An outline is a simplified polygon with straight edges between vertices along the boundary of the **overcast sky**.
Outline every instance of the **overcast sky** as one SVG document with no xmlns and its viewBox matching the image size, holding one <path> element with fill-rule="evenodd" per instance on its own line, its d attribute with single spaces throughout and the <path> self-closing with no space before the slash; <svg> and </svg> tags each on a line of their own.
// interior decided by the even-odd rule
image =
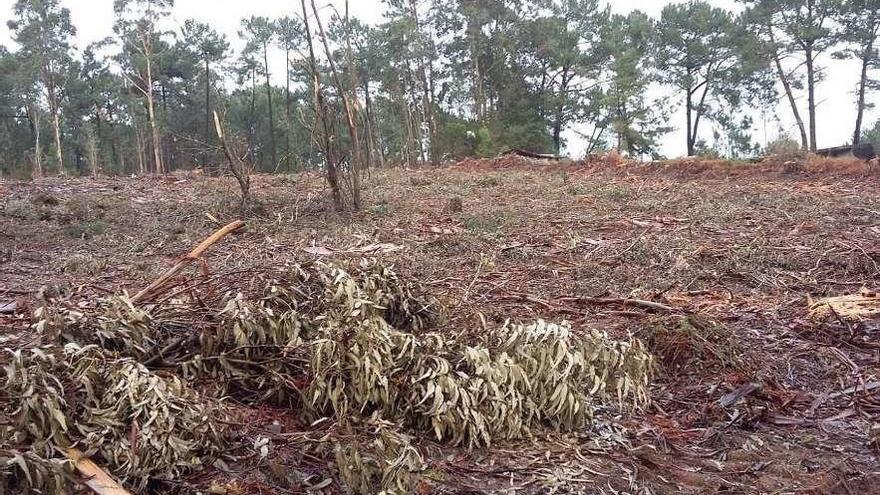
<svg viewBox="0 0 880 495">
<path fill-rule="evenodd" d="M 823 65 L 828 67 L 826 79 L 819 85 L 817 95 L 819 120 L 818 125 L 819 147 L 825 147 L 840 145 L 851 141 L 855 117 L 854 92 L 858 78 L 858 65 L 852 61 L 838 61 L 828 59 L 822 60 Z M 237 34 L 242 19 L 256 14 L 273 18 L 295 14 L 299 2 L 292 0 L 176 0 L 173 15 L 176 24 L 181 26 L 185 19 L 194 18 L 207 23 L 227 35 L 235 49 L 241 46 Z M 113 0 L 62 0 L 62 4 L 71 10 L 72 18 L 78 31 L 77 41 L 80 48 L 93 41 L 99 40 L 112 34 L 113 13 L 112 8 Z M 788 105 L 781 105 L 765 115 L 755 111 L 754 139 L 761 144 L 776 137 L 780 127 L 794 138 L 798 134 Z M 677 129 L 662 140 L 662 152 L 669 157 L 684 155 L 684 115 L 680 109 L 671 115 L 671 124 Z M 350 0 L 351 15 L 371 24 L 381 22 L 383 11 L 382 2 L 378 0 Z M 624 13 L 637 8 L 656 17 L 667 2 L 659 0 L 609 0 L 613 11 Z M 0 43 L 9 45 L 9 32 L 5 22 L 11 14 L 15 0 L 0 0 Z M 270 68 L 279 85 L 283 82 L 284 62 L 283 53 L 275 53 L 270 60 Z M 582 153 L 583 146 L 576 134 L 568 132 L 568 152 L 575 157 Z M 734 0 L 709 0 L 715 5 L 733 10 L 739 9 Z M 341 11 L 344 4 L 341 0 L 317 0 L 319 5 L 335 4 Z M 872 125 L 879 113 L 875 111 L 868 113 L 865 125 Z M 711 140 L 711 128 L 701 126 L 701 136 Z M 806 117 L 805 96 L 800 99 L 803 117 Z M 875 101 L 877 94 L 871 94 L 868 101 Z"/>
</svg>

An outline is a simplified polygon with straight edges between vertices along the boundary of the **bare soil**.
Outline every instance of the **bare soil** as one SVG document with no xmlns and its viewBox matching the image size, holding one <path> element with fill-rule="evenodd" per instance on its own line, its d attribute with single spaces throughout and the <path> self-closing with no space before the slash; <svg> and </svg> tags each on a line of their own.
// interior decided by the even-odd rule
<svg viewBox="0 0 880 495">
<path fill-rule="evenodd" d="M 248 228 L 211 249 L 202 268 L 221 274 L 259 264 L 309 259 L 332 250 L 331 256 L 377 256 L 392 261 L 400 271 L 423 282 L 451 308 L 450 332 L 477 331 L 481 315 L 490 321 L 569 320 L 579 329 L 600 328 L 614 335 L 634 334 L 648 342 L 660 365 L 650 408 L 634 417 L 599 417 L 593 430 L 566 434 L 548 432 L 533 439 L 470 452 L 418 439 L 429 463 L 421 493 L 879 493 L 880 386 L 880 323 L 809 319 L 809 301 L 880 287 L 880 174 L 867 166 L 787 163 L 760 166 L 686 162 L 636 166 L 613 163 L 549 163 L 510 158 L 415 170 L 375 170 L 366 181 L 366 211 L 350 215 L 333 213 L 321 176 L 311 173 L 254 177 L 252 188 L 258 207 L 244 216 Z M 30 310 L 52 297 L 89 298 L 142 288 L 220 225 L 240 217 L 233 179 L 176 175 L 144 178 L 44 179 L 33 182 L 0 182 L 0 304 L 15 302 L 17 313 L 0 315 L 0 348 L 27 343 Z M 272 443 L 272 460 L 243 459 L 224 470 L 214 466 L 178 483 L 185 493 L 221 486 L 228 493 L 299 493 L 333 475 L 332 452 L 312 447 L 330 425 L 303 425 L 287 410 L 241 407 L 238 429 L 244 437 L 268 436 Z M 340 491 L 334 480 L 323 491 Z"/>
</svg>

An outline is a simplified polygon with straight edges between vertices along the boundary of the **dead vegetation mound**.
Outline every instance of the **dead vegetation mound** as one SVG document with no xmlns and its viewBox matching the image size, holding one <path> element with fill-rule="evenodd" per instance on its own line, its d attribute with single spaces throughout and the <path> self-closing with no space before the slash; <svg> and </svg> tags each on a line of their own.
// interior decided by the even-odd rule
<svg viewBox="0 0 880 495">
<path fill-rule="evenodd" d="M 151 478 L 170 479 L 187 470 L 198 467 L 219 454 L 224 445 L 223 411 L 216 402 L 201 395 L 176 376 L 152 371 L 133 359 L 115 356 L 97 347 L 69 344 L 64 346 L 52 345 L 8 352 L 8 363 L 4 366 L 5 378 L 0 393 L 9 400 L 0 401 L 0 417 L 7 418 L 0 427 L 0 485 L 5 493 L 37 491 L 44 493 L 71 493 L 73 463 L 63 455 L 71 448 L 79 448 L 113 466 L 113 472 L 135 488 L 142 489 Z"/>
<path fill-rule="evenodd" d="M 340 482 L 356 493 L 410 492 L 425 466 L 411 436 L 421 433 L 455 445 L 486 446 L 495 440 L 527 438 L 544 427 L 567 431 L 587 427 L 598 404 L 626 409 L 645 405 L 654 361 L 638 339 L 613 340 L 601 332 L 575 333 L 567 322 L 506 323 L 496 329 L 485 328 L 479 337 L 456 337 L 465 333 L 444 327 L 443 308 L 414 281 L 404 280 L 390 266 L 366 259 L 347 263 L 311 263 L 254 270 L 234 277 L 224 286 L 175 276 L 152 288 L 147 299 L 114 296 L 100 301 L 63 304 L 37 311 L 38 344 L 9 352 L 1 412 L 11 425 L 0 428 L 0 440 L 15 450 L 0 451 L 0 482 L 14 488 L 64 494 L 73 474 L 64 449 L 75 446 L 136 487 L 212 462 L 230 440 L 223 425 L 226 412 L 220 397 L 231 397 L 243 403 L 284 405 L 304 419 L 332 418 L 344 431 L 355 432 L 335 441 Z M 23 406 L 12 399 L 25 396 Z"/>
</svg>

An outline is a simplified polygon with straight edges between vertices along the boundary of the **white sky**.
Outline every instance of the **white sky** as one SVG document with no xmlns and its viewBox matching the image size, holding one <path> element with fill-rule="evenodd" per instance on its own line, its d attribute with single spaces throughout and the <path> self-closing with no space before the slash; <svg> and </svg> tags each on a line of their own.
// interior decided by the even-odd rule
<svg viewBox="0 0 880 495">
<path fill-rule="evenodd" d="M 855 118 L 854 92 L 858 78 L 858 65 L 853 61 L 838 61 L 827 58 L 821 63 L 828 68 L 826 79 L 820 83 L 817 91 L 818 111 L 818 143 L 821 148 L 840 145 L 851 141 Z M 297 13 L 300 3 L 296 0 L 176 0 L 173 15 L 174 24 L 181 25 L 185 19 L 194 18 L 207 23 L 225 34 L 236 49 L 242 47 L 237 35 L 241 19 L 255 14 L 274 18 Z M 72 19 L 78 31 L 77 40 L 79 48 L 111 35 L 113 19 L 112 0 L 62 0 L 62 4 L 71 10 Z M 767 112 L 766 125 L 760 111 L 754 113 L 755 125 L 753 139 L 761 144 L 776 137 L 780 127 L 793 137 L 798 135 L 788 104 L 781 102 L 775 112 Z M 684 115 L 680 109 L 670 115 L 671 123 L 677 129 L 663 138 L 661 151 L 669 157 L 684 155 Z M 384 8 L 379 0 L 350 0 L 351 15 L 369 23 L 381 22 Z M 615 12 L 625 13 L 637 8 L 657 18 L 666 2 L 659 0 L 607 0 Z M 16 0 L 0 0 L 0 43 L 10 45 L 9 32 L 6 23 Z M 282 83 L 285 63 L 282 53 L 273 53 L 270 59 L 270 69 L 278 84 Z M 576 133 L 566 134 L 569 154 L 576 157 L 582 153 L 583 145 Z M 736 11 L 740 6 L 733 0 L 709 0 L 712 4 Z M 316 0 L 319 5 L 335 4 L 341 12 L 345 3 L 341 0 Z M 864 125 L 871 126 L 880 113 L 875 111 L 867 113 Z M 700 136 L 711 141 L 711 126 L 701 126 Z M 800 95 L 801 111 L 806 120 L 805 95 Z M 877 94 L 869 94 L 869 103 L 876 100 Z"/>
</svg>

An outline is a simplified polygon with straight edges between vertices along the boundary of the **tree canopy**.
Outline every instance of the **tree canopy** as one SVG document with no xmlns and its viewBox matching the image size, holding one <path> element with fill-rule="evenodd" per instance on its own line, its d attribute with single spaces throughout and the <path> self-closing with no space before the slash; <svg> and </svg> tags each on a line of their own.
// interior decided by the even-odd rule
<svg viewBox="0 0 880 495">
<path fill-rule="evenodd" d="M 864 119 L 878 85 L 880 2 L 869 0 L 741 0 L 745 11 L 737 14 L 701 0 L 666 5 L 658 20 L 638 11 L 616 15 L 600 0 L 434 0 L 384 0 L 385 18 L 370 26 L 342 11 L 304 2 L 283 18 L 250 17 L 240 22 L 241 50 L 232 50 L 229 40 L 210 25 L 193 19 L 174 22 L 174 0 L 114 0 L 114 35 L 103 42 L 77 48 L 70 12 L 57 0 L 17 0 L 8 22 L 15 45 L 0 49 L 0 170 L 3 174 L 86 173 L 160 173 L 197 166 L 216 171 L 224 156 L 214 133 L 213 111 L 222 117 L 228 136 L 243 142 L 245 159 L 263 171 L 327 168 L 331 159 L 342 169 L 392 164 L 438 163 L 470 156 L 491 156 L 511 148 L 561 155 L 574 144 L 590 153 L 614 148 L 632 157 L 660 157 L 663 137 L 675 130 L 684 131 L 683 151 L 690 155 L 712 147 L 734 157 L 755 153 L 749 116 L 755 109 L 774 109 L 781 99 L 800 125 L 802 147 L 816 148 L 818 119 L 816 89 L 824 79 L 823 55 L 856 60 L 853 142 L 866 135 Z M 283 54 L 284 69 L 269 62 Z"/>
</svg>

